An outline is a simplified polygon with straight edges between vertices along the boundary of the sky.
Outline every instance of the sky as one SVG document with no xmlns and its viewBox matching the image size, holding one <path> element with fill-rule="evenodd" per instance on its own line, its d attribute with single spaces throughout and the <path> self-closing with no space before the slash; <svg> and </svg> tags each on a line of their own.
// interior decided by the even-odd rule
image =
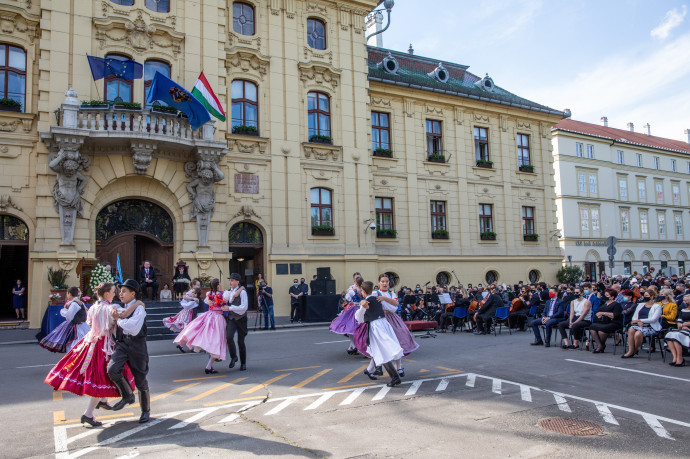
<svg viewBox="0 0 690 459">
<path fill-rule="evenodd" d="M 383 34 L 383 47 L 406 52 L 411 42 L 417 55 L 468 65 L 469 71 L 478 76 L 488 73 L 497 85 L 524 98 L 561 110 L 569 108 L 575 120 L 599 124 L 602 116 L 608 117 L 609 126 L 626 130 L 630 121 L 638 132 L 646 132 L 642 125 L 651 124 L 651 135 L 686 141 L 685 131 L 690 126 L 690 0 L 487 0 L 482 2 L 463 0 L 395 0 L 390 28 Z"/>
</svg>

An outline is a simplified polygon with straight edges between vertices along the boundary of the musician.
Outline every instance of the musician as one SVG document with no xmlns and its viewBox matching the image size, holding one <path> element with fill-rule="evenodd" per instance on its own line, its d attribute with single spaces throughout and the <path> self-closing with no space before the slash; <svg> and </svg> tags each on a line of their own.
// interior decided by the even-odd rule
<svg viewBox="0 0 690 459">
<path fill-rule="evenodd" d="M 496 286 L 492 284 L 493 285 L 488 286 L 488 293 L 485 299 L 484 305 L 481 306 L 474 316 L 477 326 L 477 330 L 475 330 L 474 334 L 481 335 L 486 335 L 491 326 L 496 309 L 503 306 L 503 302 L 500 296 L 496 293 Z"/>
<path fill-rule="evenodd" d="M 519 296 L 512 300 L 508 320 L 509 328 L 514 326 L 522 331 L 525 331 L 525 325 L 530 306 L 530 297 L 528 291 L 525 287 L 521 288 Z"/>
<path fill-rule="evenodd" d="M 425 301 L 423 296 L 419 296 L 417 299 L 415 304 L 410 306 L 410 311 L 408 315 L 410 320 L 421 320 L 428 315 L 428 311 L 426 306 Z"/>
</svg>

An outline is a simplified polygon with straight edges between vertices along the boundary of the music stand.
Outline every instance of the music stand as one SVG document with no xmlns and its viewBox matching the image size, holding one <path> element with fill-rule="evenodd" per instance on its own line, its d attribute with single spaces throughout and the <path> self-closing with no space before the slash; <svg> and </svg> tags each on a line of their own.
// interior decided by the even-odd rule
<svg viewBox="0 0 690 459">
<path fill-rule="evenodd" d="M 414 336 L 417 338 L 437 338 L 435 330 L 433 335 L 431 332 L 427 329 L 425 334 Z M 427 322 L 431 322 L 434 320 L 429 318 L 429 314 L 426 310 L 425 308 L 420 308 L 419 310 L 424 314 L 426 323 Z"/>
</svg>

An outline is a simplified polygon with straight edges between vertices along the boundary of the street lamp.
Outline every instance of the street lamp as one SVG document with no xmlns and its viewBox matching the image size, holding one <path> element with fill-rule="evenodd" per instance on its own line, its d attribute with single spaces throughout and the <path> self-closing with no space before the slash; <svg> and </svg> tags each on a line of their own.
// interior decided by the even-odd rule
<svg viewBox="0 0 690 459">
<path fill-rule="evenodd" d="M 370 38 L 376 35 L 383 33 L 390 25 L 391 20 L 390 19 L 391 11 L 395 3 L 394 0 L 386 0 L 382 3 L 387 13 L 388 21 L 386 27 L 380 30 L 374 32 L 366 36 L 365 42 L 368 42 Z M 383 11 L 383 9 L 378 10 L 374 10 L 370 12 L 374 14 Z"/>
</svg>

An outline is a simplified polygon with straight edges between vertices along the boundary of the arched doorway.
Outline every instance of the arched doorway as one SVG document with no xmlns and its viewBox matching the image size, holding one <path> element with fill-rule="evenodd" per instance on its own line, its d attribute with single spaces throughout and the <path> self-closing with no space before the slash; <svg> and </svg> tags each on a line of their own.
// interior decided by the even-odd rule
<svg viewBox="0 0 690 459">
<path fill-rule="evenodd" d="M 242 277 L 241 281 L 246 287 L 249 293 L 250 303 L 250 307 L 256 307 L 256 294 L 254 284 L 256 274 L 261 273 L 266 277 L 264 270 L 263 253 L 263 233 L 257 226 L 249 222 L 240 222 L 233 225 L 229 231 L 229 251 L 232 252 L 232 258 L 229 262 L 229 272 L 234 272 L 239 273 Z"/>
<path fill-rule="evenodd" d="M 0 320 L 17 319 L 13 307 L 13 300 L 12 289 L 17 279 L 21 279 L 24 286 L 28 287 L 28 265 L 29 243 L 29 233 L 27 225 L 20 219 L 10 215 L 0 215 L 0 297 L 2 301 L 0 305 Z M 24 294 L 24 307 L 28 308 L 27 295 Z M 28 309 L 26 311 L 28 316 Z"/>
<path fill-rule="evenodd" d="M 137 280 L 138 274 L 144 261 L 149 260 L 156 273 L 160 289 L 166 283 L 170 283 L 173 275 L 173 259 L 174 251 L 172 218 L 163 208 L 149 201 L 134 199 L 127 199 L 114 202 L 101 209 L 96 218 L 96 256 L 100 262 L 110 262 L 114 268 L 119 254 L 123 279 L 132 278 Z"/>
</svg>

